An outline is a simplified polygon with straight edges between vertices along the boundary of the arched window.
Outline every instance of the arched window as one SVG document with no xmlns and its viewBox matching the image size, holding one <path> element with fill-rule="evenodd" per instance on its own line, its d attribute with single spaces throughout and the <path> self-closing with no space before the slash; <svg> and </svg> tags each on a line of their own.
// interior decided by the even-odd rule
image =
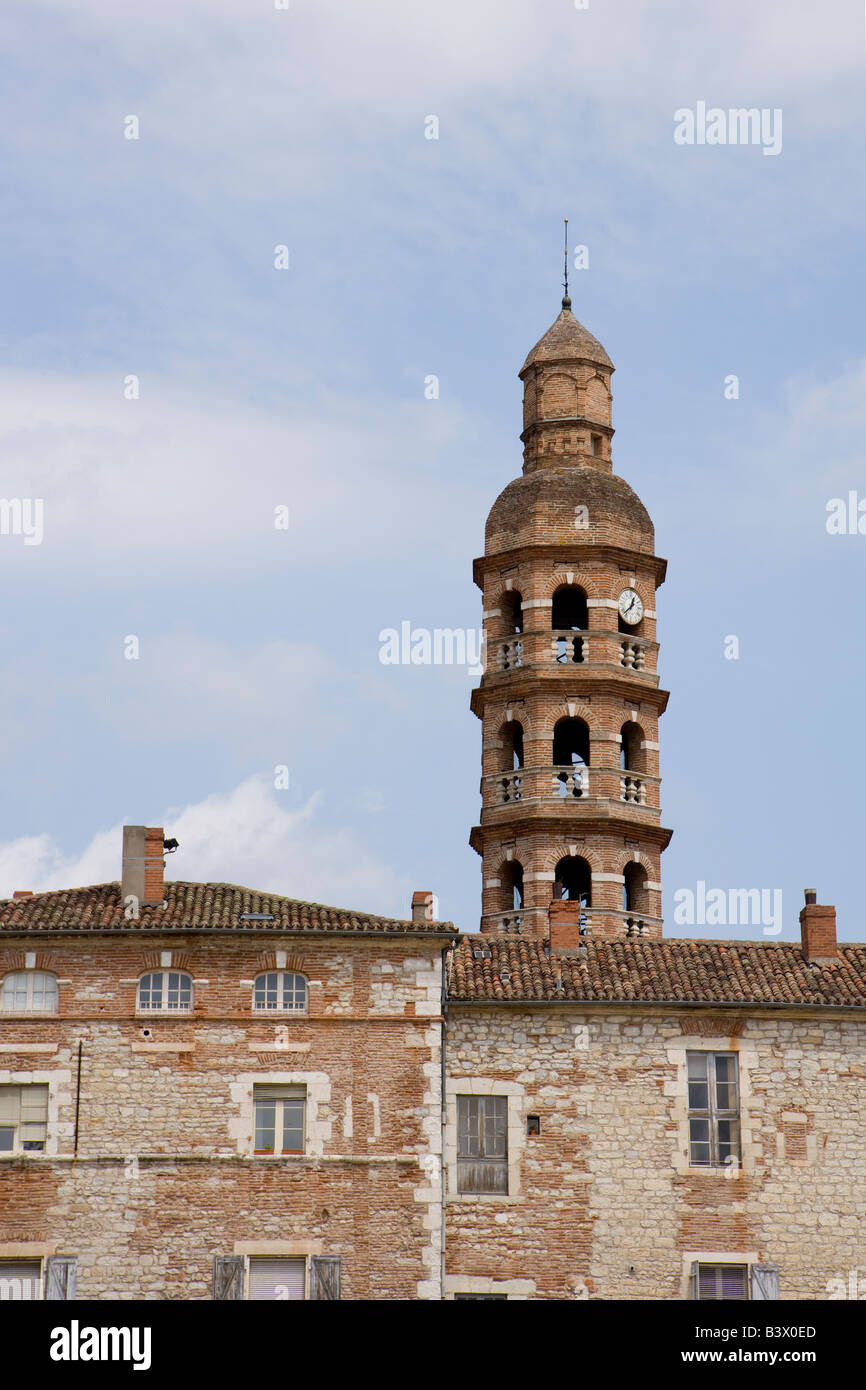
<svg viewBox="0 0 866 1390">
<path fill-rule="evenodd" d="M 554 727 L 553 750 L 553 762 L 555 770 L 554 791 L 561 797 L 571 796 L 581 797 L 588 795 L 588 775 L 585 770 L 589 765 L 590 752 L 588 727 L 583 720 L 576 718 L 565 718 L 558 721 Z"/>
<path fill-rule="evenodd" d="M 7 975 L 4 979 L 0 996 L 0 1012 L 57 1012 L 58 1003 L 57 980 L 54 974 L 32 970 L 27 970 Z"/>
<path fill-rule="evenodd" d="M 500 738 L 502 745 L 502 771 L 516 771 L 524 766 L 524 733 L 522 724 L 518 721 L 513 720 L 504 724 L 500 731 Z"/>
<path fill-rule="evenodd" d="M 184 972 L 166 970 L 147 973 L 140 978 L 138 990 L 138 1011 L 143 1012 L 190 1012 L 192 1008 L 192 978 Z"/>
<path fill-rule="evenodd" d="M 585 907 L 591 907 L 591 870 L 587 860 L 576 856 L 567 856 L 560 860 L 556 866 L 554 888 L 554 898 L 580 902 Z"/>
<path fill-rule="evenodd" d="M 585 631 L 588 627 L 588 608 L 586 592 L 579 586 L 566 584 L 558 587 L 552 596 L 551 625 L 553 630 L 570 630 Z"/>
<path fill-rule="evenodd" d="M 524 873 L 522 864 L 512 859 L 504 864 L 501 876 L 503 899 L 503 911 L 518 911 L 522 909 L 524 904 Z"/>
<path fill-rule="evenodd" d="M 503 636 L 514 634 L 520 634 L 524 632 L 523 619 L 522 594 L 515 590 L 507 590 L 501 601 L 501 608 L 503 628 Z"/>
<path fill-rule="evenodd" d="M 643 866 L 634 862 L 629 862 L 624 868 L 623 901 L 623 912 L 639 914 L 646 912 L 646 893 L 647 873 Z"/>
<path fill-rule="evenodd" d="M 254 983 L 253 1010 L 257 1012 L 306 1012 L 308 1005 L 308 982 L 302 974 L 288 971 L 269 971 L 258 975 Z"/>
<path fill-rule="evenodd" d="M 621 770 L 641 772 L 645 772 L 645 750 L 642 746 L 644 739 L 644 732 L 640 725 L 633 721 L 627 721 L 621 728 L 620 733 L 621 739 L 620 766 Z"/>
</svg>

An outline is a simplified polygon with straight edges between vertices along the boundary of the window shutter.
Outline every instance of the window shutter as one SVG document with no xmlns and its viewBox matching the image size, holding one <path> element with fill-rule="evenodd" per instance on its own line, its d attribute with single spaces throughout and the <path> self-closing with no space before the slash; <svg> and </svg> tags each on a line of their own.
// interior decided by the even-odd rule
<svg viewBox="0 0 866 1390">
<path fill-rule="evenodd" d="M 250 1260 L 248 1299 L 255 1300 L 303 1301 L 305 1296 L 305 1258 L 285 1259 L 273 1259 L 253 1256 Z"/>
<path fill-rule="evenodd" d="M 46 1283 L 45 1296 L 46 1300 L 63 1301 L 75 1300 L 76 1294 L 77 1258 L 73 1257 L 53 1256 L 46 1259 Z"/>
<path fill-rule="evenodd" d="M 753 1300 L 779 1300 L 779 1268 L 774 1265 L 752 1265 L 751 1270 L 751 1296 Z"/>
<path fill-rule="evenodd" d="M 311 1262 L 310 1295 L 311 1300 L 340 1300 L 341 1294 L 341 1262 L 339 1257 L 312 1257 Z"/>
<path fill-rule="evenodd" d="M 699 1294 L 698 1285 L 699 1265 L 699 1261 L 693 1261 L 690 1268 L 689 1287 L 689 1300 L 698 1300 Z"/>
<path fill-rule="evenodd" d="M 243 1279 L 244 1261 L 243 1256 L 215 1256 L 213 1263 L 213 1300 L 240 1300 L 243 1296 Z"/>
</svg>

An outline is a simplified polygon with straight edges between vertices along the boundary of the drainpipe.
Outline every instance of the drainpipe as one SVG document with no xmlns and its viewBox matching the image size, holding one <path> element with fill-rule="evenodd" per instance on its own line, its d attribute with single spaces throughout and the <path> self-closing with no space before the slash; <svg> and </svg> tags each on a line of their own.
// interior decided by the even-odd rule
<svg viewBox="0 0 866 1390">
<path fill-rule="evenodd" d="M 446 1238 L 446 1181 L 445 1158 L 446 1092 L 447 1069 L 446 1064 L 447 1011 L 448 1001 L 448 964 L 452 949 L 451 945 L 442 951 L 441 1029 L 440 1060 L 441 1067 L 440 1084 L 441 1116 L 440 1201 L 441 1254 L 440 1263 L 440 1300 L 445 1300 L 446 1284 L 446 1262 L 445 1258 Z"/>
<path fill-rule="evenodd" d="M 77 1157 L 78 1149 L 79 1133 L 80 1097 L 81 1087 L 82 1055 L 83 1042 L 79 1040 L 78 1047 L 77 1070 L 75 1111 L 74 1132 L 74 1152 L 73 1156 Z"/>
</svg>

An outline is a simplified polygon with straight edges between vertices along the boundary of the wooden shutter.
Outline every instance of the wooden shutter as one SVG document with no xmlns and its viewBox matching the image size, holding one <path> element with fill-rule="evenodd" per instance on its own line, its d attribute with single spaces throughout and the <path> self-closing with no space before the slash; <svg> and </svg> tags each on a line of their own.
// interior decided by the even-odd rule
<svg viewBox="0 0 866 1390">
<path fill-rule="evenodd" d="M 46 1300 L 65 1301 L 74 1300 L 76 1295 L 76 1285 L 77 1261 L 75 1257 L 54 1256 L 47 1259 L 46 1264 L 46 1287 L 45 1296 Z"/>
<path fill-rule="evenodd" d="M 244 1261 L 243 1256 L 215 1256 L 213 1263 L 213 1300 L 240 1300 L 243 1296 L 243 1281 Z"/>
<path fill-rule="evenodd" d="M 779 1300 L 779 1270 L 777 1266 L 771 1265 L 752 1265 L 751 1270 L 751 1296 L 753 1300 Z"/>
<path fill-rule="evenodd" d="M 305 1262 L 304 1258 L 294 1259 L 250 1258 L 249 1300 L 303 1301 L 305 1296 Z"/>
<path fill-rule="evenodd" d="M 336 1257 L 312 1257 L 311 1262 L 310 1300 L 340 1300 L 341 1294 L 341 1260 Z"/>
</svg>

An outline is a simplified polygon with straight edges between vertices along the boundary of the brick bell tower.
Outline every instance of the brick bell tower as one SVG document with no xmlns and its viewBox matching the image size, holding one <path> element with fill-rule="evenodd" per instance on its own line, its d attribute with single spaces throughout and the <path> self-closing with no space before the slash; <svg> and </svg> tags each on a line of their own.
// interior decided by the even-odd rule
<svg viewBox="0 0 866 1390">
<path fill-rule="evenodd" d="M 472 830 L 470 842 L 483 859 L 482 931 L 542 938 L 661 936 L 660 857 L 672 834 L 660 825 L 658 720 L 668 701 L 657 678 L 656 589 L 664 581 L 666 562 L 655 555 L 653 523 L 636 494 L 612 469 L 611 376 L 614 368 L 604 348 L 574 317 L 567 291 L 558 318 L 529 354 L 519 375 L 524 385 L 523 476 L 510 483 L 495 502 L 487 519 L 484 556 L 474 562 L 474 578 L 482 593 L 488 663 L 470 704 L 483 728 L 481 823 Z"/>
</svg>

